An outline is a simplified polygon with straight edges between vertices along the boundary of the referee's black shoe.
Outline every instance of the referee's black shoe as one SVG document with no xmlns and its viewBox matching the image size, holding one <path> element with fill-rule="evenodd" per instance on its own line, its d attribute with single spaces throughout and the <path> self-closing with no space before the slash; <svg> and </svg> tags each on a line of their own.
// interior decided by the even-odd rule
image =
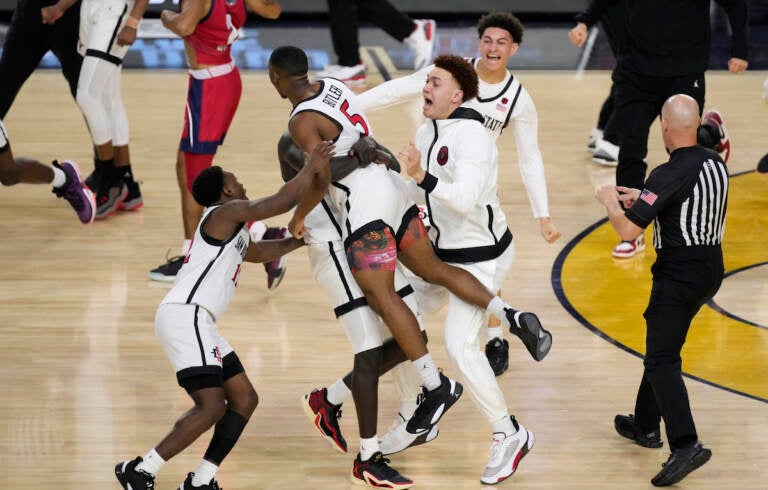
<svg viewBox="0 0 768 490">
<path fill-rule="evenodd" d="M 700 441 L 696 441 L 692 446 L 675 450 L 670 455 L 666 463 L 663 463 L 662 470 L 650 481 L 655 487 L 668 486 L 677 483 L 690 473 L 705 464 L 711 457 L 712 453 L 710 449 L 704 446 Z"/>
<path fill-rule="evenodd" d="M 546 330 L 542 326 L 538 318 L 535 314 L 528 312 L 516 311 L 510 308 L 505 308 L 506 317 L 510 325 L 510 332 L 520 338 L 531 355 L 536 361 L 540 361 L 544 359 L 550 351 L 552 344 L 552 335 Z"/>
<path fill-rule="evenodd" d="M 485 354 L 493 371 L 495 376 L 500 376 L 508 369 L 509 363 L 509 344 L 506 339 L 498 338 L 493 338 L 486 343 L 485 350 Z"/>
<path fill-rule="evenodd" d="M 659 429 L 648 432 L 643 431 L 636 423 L 633 414 L 623 415 L 615 415 L 614 424 L 615 428 L 618 434 L 633 441 L 639 445 L 648 448 L 659 448 L 663 446 Z"/>
</svg>

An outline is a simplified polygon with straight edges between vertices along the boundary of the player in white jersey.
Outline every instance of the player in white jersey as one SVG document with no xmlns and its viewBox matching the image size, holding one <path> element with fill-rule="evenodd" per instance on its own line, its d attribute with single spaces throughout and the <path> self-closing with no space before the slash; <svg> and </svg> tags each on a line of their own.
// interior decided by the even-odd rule
<svg viewBox="0 0 768 490">
<path fill-rule="evenodd" d="M 495 141 L 508 126 L 514 138 L 522 180 L 527 192 L 533 215 L 539 222 L 541 236 L 550 244 L 560 237 L 560 233 L 550 219 L 543 161 L 538 144 L 538 116 L 533 100 L 517 78 L 507 69 L 508 59 L 517 52 L 523 36 L 523 24 L 513 15 L 506 12 L 492 12 L 481 17 L 477 25 L 480 57 L 470 60 L 479 78 L 478 96 L 467 101 L 464 105 L 478 111 L 484 118 L 484 125 Z M 389 81 L 358 95 L 364 111 L 371 111 L 394 105 L 421 95 L 426 77 L 435 66 L 431 65 L 408 76 Z M 508 367 L 508 345 L 495 318 L 491 318 L 489 323 L 488 338 L 485 350 L 496 376 L 502 374 Z"/>
<path fill-rule="evenodd" d="M 4 186 L 12 186 L 19 183 L 32 184 L 51 184 L 53 188 L 53 193 L 67 200 L 76 212 L 82 223 L 87 224 L 93 221 L 96 207 L 93 194 L 83 182 L 78 165 L 71 161 L 52 161 L 52 167 L 48 167 L 36 160 L 25 158 L 14 158 L 6 130 L 1 120 L 0 123 L 0 182 Z"/>
<path fill-rule="evenodd" d="M 408 430 L 418 436 L 429 432 L 443 414 L 460 395 L 460 385 L 439 373 L 428 352 L 416 318 L 397 294 L 394 287 L 394 270 L 398 258 L 407 267 L 430 282 L 443 285 L 465 300 L 520 328 L 514 319 L 516 311 L 489 291 L 472 275 L 461 269 L 449 266 L 435 256 L 415 205 L 407 200 L 401 179 L 382 168 L 370 170 L 366 167 L 334 182 L 336 196 L 344 196 L 345 224 L 342 229 L 349 268 L 372 309 L 383 319 L 406 356 L 417 365 L 425 397 L 409 421 Z M 370 134 L 370 127 L 353 94 L 339 81 L 329 78 L 310 83 L 307 75 L 308 65 L 306 54 L 298 48 L 285 45 L 272 52 L 269 65 L 270 79 L 279 94 L 293 103 L 295 107 L 288 126 L 291 136 L 300 148 L 306 149 L 320 140 L 330 139 L 348 144 L 361 134 Z M 366 476 L 371 464 L 382 460 L 375 437 L 375 423 L 371 428 L 361 426 L 362 448 L 353 468 L 353 478 L 364 484 L 372 484 Z M 380 353 L 374 349 L 364 366 L 379 374 L 384 371 Z M 302 234 L 298 212 L 291 226 L 294 235 Z M 413 482 L 400 480 L 390 488 L 408 488 Z M 352 390 L 356 403 L 360 388 L 354 375 Z M 367 446 L 375 449 L 368 461 L 363 457 Z M 359 178 L 356 174 L 373 178 Z"/>
<path fill-rule="evenodd" d="M 467 61 L 457 56 L 439 56 L 423 90 L 423 114 L 429 119 L 418 129 L 414 141 L 401 150 L 398 157 L 412 179 L 408 185 L 413 197 L 424 199 L 430 216 L 430 238 L 440 258 L 469 272 L 491 290 L 499 290 L 513 262 L 514 248 L 511 234 L 497 196 L 498 153 L 493 140 L 483 128 L 483 117 L 476 111 L 461 104 L 477 95 L 477 74 Z M 505 399 L 487 359 L 480 350 L 480 332 L 488 318 L 482 309 L 461 300 L 441 287 L 413 278 L 420 310 L 427 315 L 448 304 L 444 330 L 446 347 L 450 358 L 462 373 L 471 397 L 492 426 L 493 440 L 490 459 L 481 477 L 482 483 L 495 484 L 513 475 L 521 458 L 534 446 L 534 435 L 519 424 L 509 413 Z M 525 338 L 530 332 L 512 331 L 521 336 L 535 360 L 541 360 L 551 346 L 552 336 L 543 329 L 534 314 L 522 313 L 523 322 L 537 324 L 536 334 L 547 350 L 533 350 Z M 401 450 L 411 444 L 411 438 L 402 424 L 386 435 L 381 445 L 389 453 Z"/>
<path fill-rule="evenodd" d="M 131 44 L 135 41 L 138 26 L 150 0 L 82 0 L 80 12 L 80 27 L 78 51 L 84 58 L 79 77 L 76 100 L 87 121 L 95 151 L 95 170 L 85 181 L 96 193 L 97 208 L 96 219 L 103 219 L 119 209 L 132 210 L 140 208 L 144 203 L 138 185 L 134 180 L 130 163 L 128 119 L 121 96 L 121 70 L 123 60 Z M 55 5 L 42 9 L 43 23 L 52 24 L 78 0 L 59 0 Z"/>
<path fill-rule="evenodd" d="M 261 262 L 272 260 L 303 245 L 301 240 L 290 238 L 252 242 L 246 223 L 285 213 L 296 205 L 298 211 L 305 212 L 306 203 L 325 193 L 329 180 L 327 161 L 333 153 L 333 143 L 321 142 L 313 149 L 306 167 L 274 195 L 253 201 L 247 199 L 245 189 L 233 174 L 215 166 L 203 170 L 193 183 L 193 195 L 199 204 L 207 208 L 195 232 L 193 243 L 173 287 L 161 302 L 155 317 L 155 332 L 171 362 L 180 386 L 186 390 L 194 402 L 194 407 L 182 415 L 162 441 L 144 456 L 120 463 L 115 468 L 116 477 L 125 489 L 154 488 L 155 475 L 165 462 L 188 446 L 215 424 L 214 433 L 205 455 L 196 471 L 188 474 L 181 488 L 218 490 L 215 476 L 218 466 L 234 446 L 258 403 L 258 396 L 233 348 L 219 332 L 216 324 L 229 303 L 238 281 L 242 261 Z"/>
</svg>

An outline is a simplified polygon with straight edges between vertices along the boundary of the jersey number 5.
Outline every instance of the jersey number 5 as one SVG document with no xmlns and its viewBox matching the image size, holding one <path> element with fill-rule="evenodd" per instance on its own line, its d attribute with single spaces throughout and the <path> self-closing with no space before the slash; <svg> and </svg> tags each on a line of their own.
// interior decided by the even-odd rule
<svg viewBox="0 0 768 490">
<path fill-rule="evenodd" d="M 353 125 L 359 125 L 363 132 L 362 136 L 368 136 L 369 130 L 364 118 L 359 114 L 348 114 L 349 105 L 349 101 L 345 99 L 340 108 L 340 110 L 348 119 Z"/>
</svg>

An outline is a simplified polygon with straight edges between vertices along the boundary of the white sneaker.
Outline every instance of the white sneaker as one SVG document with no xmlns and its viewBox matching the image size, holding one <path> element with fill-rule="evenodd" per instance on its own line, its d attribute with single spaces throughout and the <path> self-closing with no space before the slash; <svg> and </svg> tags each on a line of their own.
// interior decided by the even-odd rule
<svg viewBox="0 0 768 490">
<path fill-rule="evenodd" d="M 354 66 L 329 65 L 325 66 L 324 69 L 316 74 L 316 78 L 334 78 L 339 80 L 349 86 L 357 86 L 364 85 L 366 81 L 365 65 L 362 63 Z"/>
<path fill-rule="evenodd" d="M 645 246 L 644 235 L 640 234 L 635 240 L 629 241 L 622 241 L 613 248 L 612 255 L 617 258 L 630 258 L 639 253 L 645 250 Z"/>
<path fill-rule="evenodd" d="M 411 48 L 414 58 L 414 70 L 419 70 L 429 64 L 432 60 L 432 56 L 434 47 L 436 30 L 436 25 L 435 20 L 427 19 L 415 20 L 416 27 L 413 33 L 403 41 Z"/>
<path fill-rule="evenodd" d="M 409 433 L 406 429 L 407 422 L 399 412 L 398 415 L 389 430 L 383 437 L 379 439 L 379 448 L 383 455 L 388 455 L 393 454 L 401 451 L 409 447 L 420 445 L 430 442 L 438 436 L 439 432 L 437 425 L 433 426 L 428 432 L 418 435 Z"/>
<path fill-rule="evenodd" d="M 601 129 L 593 128 L 590 133 L 587 147 L 587 151 L 593 154 L 596 150 L 597 144 L 602 140 L 604 132 Z"/>
<path fill-rule="evenodd" d="M 485 484 L 496 484 L 510 477 L 516 470 L 523 457 L 531 450 L 534 445 L 535 439 L 533 433 L 522 426 L 512 417 L 513 423 L 518 430 L 514 435 L 506 435 L 503 433 L 493 433 L 493 442 L 490 449 L 490 459 L 481 477 L 481 482 Z"/>
<path fill-rule="evenodd" d="M 596 143 L 596 148 L 593 154 L 592 160 L 596 163 L 608 166 L 612 166 L 614 167 L 618 165 L 619 146 L 613 144 L 601 138 L 600 141 Z"/>
</svg>

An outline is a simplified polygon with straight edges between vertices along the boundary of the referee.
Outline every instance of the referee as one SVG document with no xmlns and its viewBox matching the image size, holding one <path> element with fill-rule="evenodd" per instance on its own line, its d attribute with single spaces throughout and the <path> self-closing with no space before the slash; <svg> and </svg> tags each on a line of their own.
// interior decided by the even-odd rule
<svg viewBox="0 0 768 490">
<path fill-rule="evenodd" d="M 646 351 L 643 376 L 638 390 L 634 415 L 616 415 L 615 428 L 623 436 L 645 447 L 662 447 L 659 431 L 660 419 L 664 419 L 671 455 L 662 469 L 650 482 L 655 486 L 666 486 L 676 483 L 709 460 L 712 451 L 699 443 L 681 371 L 681 352 L 691 321 L 702 305 L 716 293 L 722 281 L 724 270 L 721 246 L 728 191 L 728 172 L 721 158 L 716 153 L 697 144 L 697 129 L 699 125 L 699 106 L 691 96 L 678 94 L 669 98 L 661 108 L 663 142 L 670 153 L 670 161 L 652 171 L 643 190 L 606 185 L 598 189 L 596 197 L 606 207 L 611 224 L 623 240 L 635 239 L 653 220 L 654 224 L 653 239 L 658 258 L 651 269 L 653 280 L 649 303 L 644 313 L 646 321 Z M 624 213 L 620 201 L 629 209 Z"/>
<path fill-rule="evenodd" d="M 60 60 L 63 73 L 69 85 L 72 96 L 76 97 L 77 85 L 82 62 L 82 58 L 77 52 L 77 47 L 79 32 L 80 3 L 79 1 L 65 12 L 61 19 L 53 25 L 43 25 L 40 9 L 56 4 L 56 0 L 18 0 L 5 41 L 0 59 L 0 119 L 4 119 L 23 84 L 37 67 L 45 54 L 50 50 Z"/>
</svg>

